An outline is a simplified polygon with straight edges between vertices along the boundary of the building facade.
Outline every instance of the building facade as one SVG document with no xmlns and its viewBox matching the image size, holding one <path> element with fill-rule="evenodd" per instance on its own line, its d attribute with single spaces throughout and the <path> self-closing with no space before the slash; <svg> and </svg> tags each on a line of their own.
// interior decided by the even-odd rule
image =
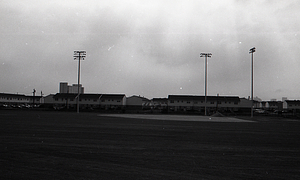
<svg viewBox="0 0 300 180">
<path fill-rule="evenodd" d="M 300 109 L 300 100 L 286 100 L 287 106 L 287 110 L 294 110 L 299 111 Z"/>
<path fill-rule="evenodd" d="M 66 82 L 60 82 L 59 89 L 59 93 L 71 93 L 78 94 L 78 84 L 72 84 L 72 86 L 68 85 L 68 83 Z M 84 92 L 84 87 L 82 87 L 82 84 L 79 84 L 79 88 L 80 94 L 83 94 Z"/>
<path fill-rule="evenodd" d="M 100 108 L 109 109 L 118 108 L 122 107 L 126 105 L 126 98 L 125 94 L 80 94 L 79 99 L 79 104 L 81 109 L 91 109 Z M 77 101 L 78 95 L 73 93 L 58 93 L 56 94 L 45 98 L 45 103 L 48 107 L 52 105 L 55 109 L 59 109 L 63 108 L 70 109 L 75 109 L 77 106 Z"/>
<path fill-rule="evenodd" d="M 21 94 L 16 94 L 4 93 L 0 93 L 0 105 L 3 106 L 8 107 L 6 106 L 15 107 L 20 107 L 18 108 L 27 107 L 31 107 L 35 105 L 36 106 L 41 104 L 41 102 L 42 96 L 29 96 Z"/>
<path fill-rule="evenodd" d="M 126 105 L 129 106 L 143 106 L 148 104 L 149 102 L 150 104 L 150 100 L 144 97 L 134 95 L 130 97 L 127 97 L 126 100 Z"/>
<path fill-rule="evenodd" d="M 166 109 L 168 106 L 168 99 L 166 98 L 153 98 L 151 101 L 151 105 L 152 105 L 154 109 Z"/>
<path fill-rule="evenodd" d="M 238 111 L 240 103 L 240 98 L 236 96 L 207 96 L 207 101 L 205 104 L 205 96 L 180 95 L 169 95 L 168 98 L 168 107 L 169 111 L 179 112 L 182 111 L 184 112 L 189 111 L 193 111 L 204 112 L 206 106 L 208 112 L 217 111 Z"/>
</svg>

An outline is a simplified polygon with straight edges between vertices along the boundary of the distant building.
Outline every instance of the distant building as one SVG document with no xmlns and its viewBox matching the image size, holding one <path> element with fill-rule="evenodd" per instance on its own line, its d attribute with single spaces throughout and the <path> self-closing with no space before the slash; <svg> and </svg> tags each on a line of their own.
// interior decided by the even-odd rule
<svg viewBox="0 0 300 180">
<path fill-rule="evenodd" d="M 78 84 L 74 84 L 71 86 L 69 86 L 69 93 L 74 93 L 78 94 Z M 84 86 L 83 88 L 81 84 L 79 84 L 79 91 L 82 95 L 84 92 Z"/>
<path fill-rule="evenodd" d="M 52 106 L 54 103 L 54 99 L 53 98 L 54 94 L 50 94 L 48 95 L 44 97 L 43 96 L 43 100 L 45 105 Z"/>
<path fill-rule="evenodd" d="M 287 104 L 286 100 L 288 100 L 288 98 L 286 97 L 282 97 L 283 107 L 283 109 L 287 109 Z"/>
<path fill-rule="evenodd" d="M 1 104 L 11 105 L 23 103 L 26 104 L 30 102 L 30 97 L 28 97 L 22 94 L 14 94 L 4 93 L 0 93 L 0 100 Z"/>
<path fill-rule="evenodd" d="M 69 90 L 68 87 L 69 89 L 68 84 L 67 82 L 60 82 L 59 94 L 60 93 L 68 93 Z"/>
<path fill-rule="evenodd" d="M 287 109 L 290 110 L 300 110 L 300 100 L 286 100 L 287 105 Z"/>
<path fill-rule="evenodd" d="M 37 105 L 42 103 L 42 98 L 43 100 L 42 96 L 26 96 L 28 97 L 30 101 L 29 100 L 29 104 L 33 104 Z"/>
<path fill-rule="evenodd" d="M 267 101 L 262 101 L 261 104 L 261 108 L 263 109 L 267 109 L 268 107 Z"/>
<path fill-rule="evenodd" d="M 132 95 L 134 96 L 128 97 L 126 99 L 126 105 L 129 106 L 150 106 L 150 102 L 151 102 L 150 100 L 144 97 L 140 96 Z"/>
<path fill-rule="evenodd" d="M 169 95 L 168 98 L 168 107 L 170 111 L 197 111 L 201 112 L 204 111 L 205 107 L 205 96 L 182 95 Z M 237 111 L 239 107 L 240 99 L 238 96 L 207 96 L 207 101 L 206 106 L 208 111 L 224 110 L 233 111 Z"/>
<path fill-rule="evenodd" d="M 277 110 L 282 111 L 283 109 L 283 103 L 280 101 L 267 101 L 268 105 L 268 108 L 266 109 L 271 110 Z"/>
<path fill-rule="evenodd" d="M 151 101 L 151 103 L 155 110 L 156 109 L 163 109 L 167 108 L 168 104 L 168 98 L 153 98 Z"/>
<path fill-rule="evenodd" d="M 126 105 L 126 98 L 125 94 L 82 94 L 79 96 L 79 100 L 80 108 L 86 109 L 84 108 L 103 108 L 108 109 L 113 108 L 122 107 Z M 77 104 L 76 98 L 78 97 L 77 94 L 73 93 L 58 93 L 45 98 L 45 102 L 49 102 L 48 106 L 52 104 L 54 108 L 63 108 L 61 107 L 70 108 L 74 108 L 78 105 Z"/>
<path fill-rule="evenodd" d="M 72 84 L 72 86 L 68 85 L 68 83 L 66 82 L 60 82 L 59 91 L 59 93 L 71 93 L 78 94 L 78 84 Z M 84 87 L 82 87 L 82 84 L 79 84 L 79 90 L 82 95 L 84 92 Z"/>
<path fill-rule="evenodd" d="M 124 94 L 102 94 L 100 98 L 101 102 L 100 103 L 101 106 L 125 106 L 126 104 L 126 95 Z"/>
<path fill-rule="evenodd" d="M 37 105 L 41 104 L 41 102 L 42 96 L 29 96 L 21 94 L 16 94 L 4 93 L 0 93 L 0 104 L 3 105 L 14 106 L 18 106 L 33 105 Z"/>
</svg>

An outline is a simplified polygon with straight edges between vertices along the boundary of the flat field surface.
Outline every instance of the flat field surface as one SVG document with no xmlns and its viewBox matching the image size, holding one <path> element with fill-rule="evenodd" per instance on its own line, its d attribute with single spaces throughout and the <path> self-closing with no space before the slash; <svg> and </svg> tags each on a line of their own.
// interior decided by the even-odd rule
<svg viewBox="0 0 300 180">
<path fill-rule="evenodd" d="M 117 117 L 122 118 L 141 119 L 163 120 L 180 121 L 188 121 L 215 122 L 255 122 L 250 120 L 246 120 L 230 117 L 219 117 L 192 115 L 177 115 L 153 114 L 155 115 L 151 114 L 99 114 L 98 116 Z"/>
<path fill-rule="evenodd" d="M 300 179 L 300 121 L 280 118 L 261 118 L 253 122 L 241 121 L 181 121 L 174 115 L 174 121 L 161 118 L 152 119 L 145 117 L 132 118 L 128 115 L 121 117 L 105 116 L 94 113 L 49 112 L 35 111 L 24 111 L 0 110 L 0 137 L 1 143 L 0 148 L 0 179 Z M 208 118 L 199 116 L 199 120 Z"/>
</svg>

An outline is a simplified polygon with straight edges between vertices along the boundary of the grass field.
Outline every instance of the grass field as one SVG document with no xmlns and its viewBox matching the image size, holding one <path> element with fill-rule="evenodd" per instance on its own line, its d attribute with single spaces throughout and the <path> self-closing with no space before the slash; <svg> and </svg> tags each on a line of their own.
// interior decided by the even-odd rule
<svg viewBox="0 0 300 180">
<path fill-rule="evenodd" d="M 138 118 L 103 116 L 93 113 L 48 112 L 34 111 L 16 111 L 0 110 L 1 155 L 0 160 L 1 166 L 0 179 L 300 179 L 300 121 L 277 118 L 270 119 L 265 117 L 253 122 L 183 121 L 176 119 L 176 121 L 159 119 Z"/>
</svg>

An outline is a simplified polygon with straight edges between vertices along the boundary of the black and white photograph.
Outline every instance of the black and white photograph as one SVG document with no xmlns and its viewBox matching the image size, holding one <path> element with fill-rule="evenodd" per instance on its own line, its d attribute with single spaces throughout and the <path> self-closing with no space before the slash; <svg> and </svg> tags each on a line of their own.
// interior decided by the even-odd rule
<svg viewBox="0 0 300 180">
<path fill-rule="evenodd" d="M 126 0 L 14 0 L 8 1 L 0 0 L 0 135 L 0 160 L 1 164 L 0 179 L 273 179 L 300 179 L 300 82 L 300 2 L 296 0 L 209 0 Z"/>
</svg>

